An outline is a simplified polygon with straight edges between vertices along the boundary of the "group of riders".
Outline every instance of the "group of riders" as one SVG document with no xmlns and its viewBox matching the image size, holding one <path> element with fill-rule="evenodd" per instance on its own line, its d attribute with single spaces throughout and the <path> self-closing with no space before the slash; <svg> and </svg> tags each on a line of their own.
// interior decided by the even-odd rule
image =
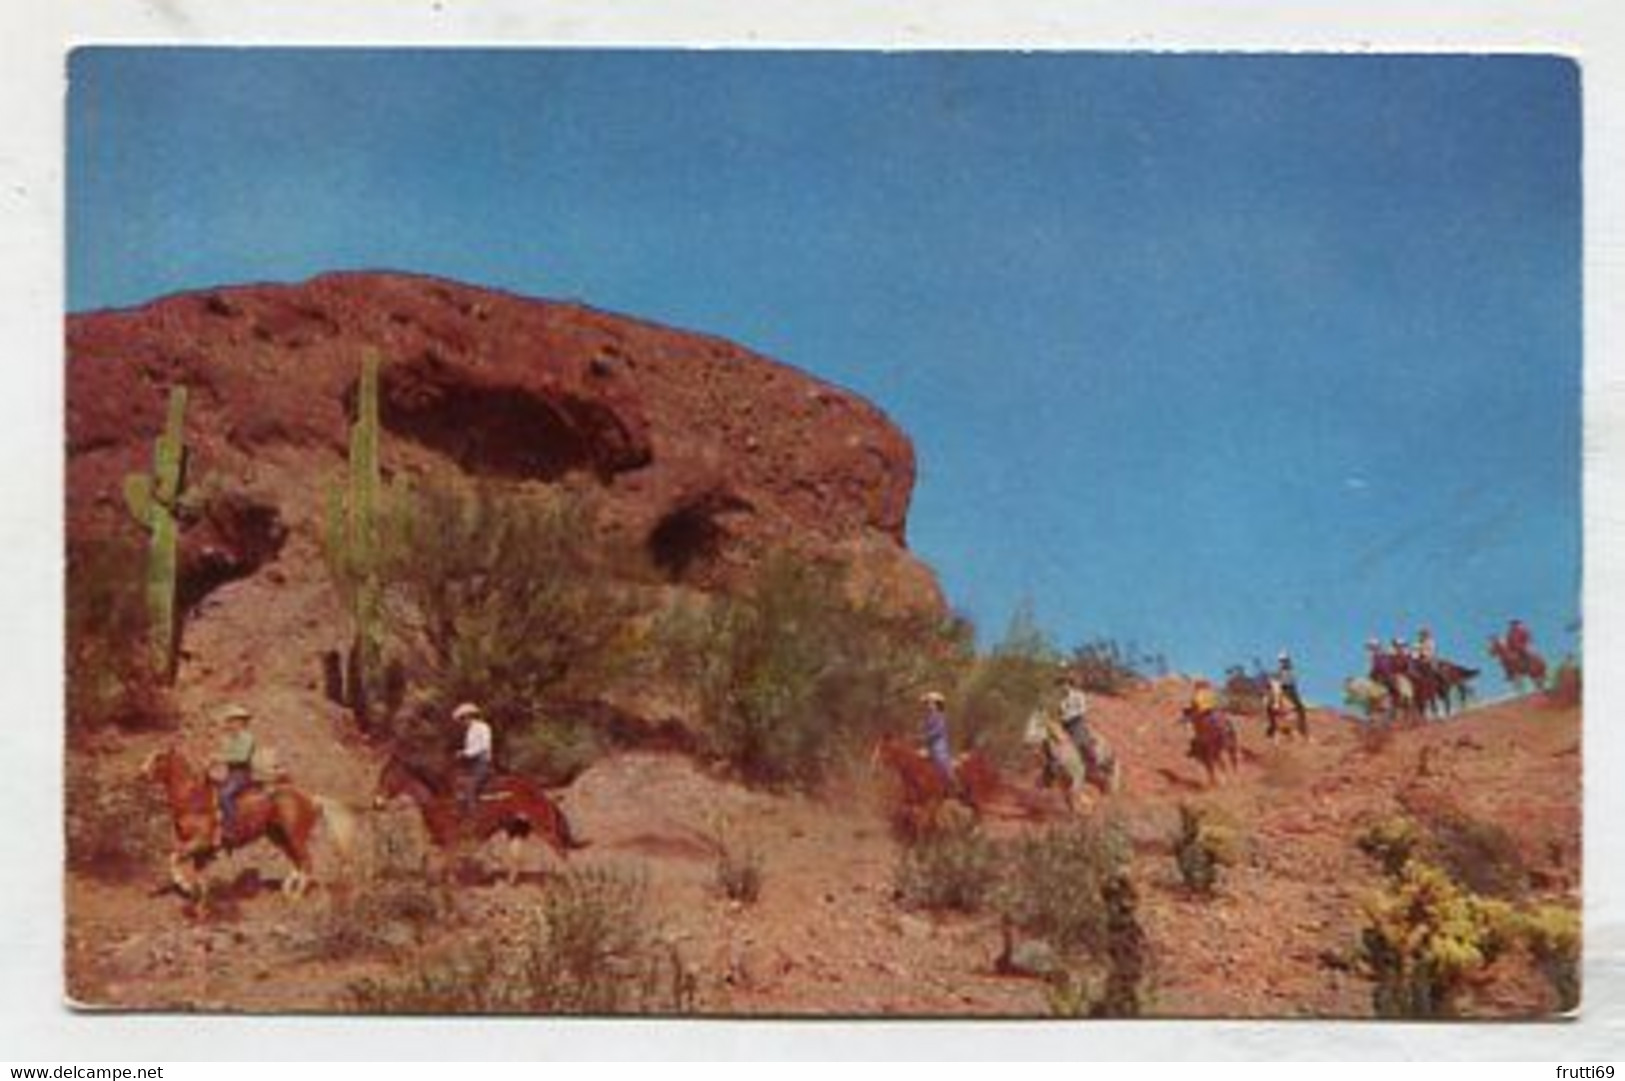
<svg viewBox="0 0 1625 1081">
<path fill-rule="evenodd" d="M 1428 627 L 1422 627 L 1413 643 L 1397 636 L 1386 645 L 1376 637 L 1366 642 L 1368 658 L 1368 680 L 1385 694 L 1389 715 L 1394 716 L 1406 710 L 1425 716 L 1432 711 L 1449 712 L 1452 692 L 1465 704 L 1469 683 L 1479 672 L 1439 656 L 1436 640 Z M 1491 637 L 1490 653 L 1501 661 L 1508 679 L 1515 682 L 1521 676 L 1534 674 L 1537 685 L 1545 663 L 1534 650 L 1532 633 L 1520 618 L 1511 618 L 1503 637 Z"/>
<path fill-rule="evenodd" d="M 251 725 L 253 714 L 245 707 L 233 703 L 222 711 L 221 718 L 226 727 L 226 735 L 216 758 L 224 774 L 218 788 L 218 815 L 214 843 L 217 848 L 237 834 L 236 812 L 238 798 L 256 783 L 255 761 L 259 750 Z M 494 744 L 492 728 L 480 707 L 465 701 L 452 711 L 451 719 L 463 728 L 460 747 L 454 754 L 461 773 L 459 803 L 464 815 L 471 815 L 494 773 Z"/>
<path fill-rule="evenodd" d="M 1090 771 L 1101 769 L 1108 754 L 1089 725 L 1090 704 L 1077 671 L 1064 664 L 1056 678 L 1056 696 L 1051 707 L 1036 713 L 1026 739 L 1043 749 L 1043 784 L 1050 784 L 1061 771 L 1056 748 L 1066 739 Z M 1386 647 L 1376 637 L 1367 642 L 1370 680 L 1387 691 L 1395 702 L 1414 700 L 1415 687 L 1464 670 L 1439 657 L 1431 629 L 1422 627 L 1414 643 L 1395 637 Z M 219 839 L 234 836 L 237 798 L 254 784 L 257 742 L 251 729 L 252 713 L 241 705 L 231 705 L 221 714 L 228 731 L 217 759 L 225 772 L 219 788 Z M 451 720 L 462 727 L 461 746 L 454 754 L 461 769 L 460 804 L 465 815 L 471 813 L 494 773 L 492 728 L 479 706 L 467 701 L 452 710 Z M 944 694 L 930 690 L 920 697 L 925 711 L 920 744 L 950 792 L 959 790 Z M 1266 708 L 1272 737 L 1279 722 L 1292 715 L 1300 735 L 1308 737 L 1307 712 L 1291 655 L 1281 651 L 1275 669 L 1267 675 Z M 1213 684 L 1198 678 L 1180 717 L 1193 731 L 1193 746 L 1214 738 L 1228 722 Z M 1533 637 L 1521 620 L 1512 619 L 1502 643 L 1512 657 L 1530 657 Z"/>
<path fill-rule="evenodd" d="M 1396 636 L 1386 646 L 1377 637 L 1368 640 L 1369 679 L 1387 693 L 1393 703 L 1418 702 L 1419 688 L 1455 688 L 1478 673 L 1441 657 L 1431 628 L 1422 626 L 1413 642 Z M 1095 771 L 1109 753 L 1089 726 L 1089 701 L 1076 671 L 1064 664 L 1056 679 L 1057 698 L 1033 717 L 1026 741 L 1043 749 L 1042 783 L 1048 785 L 1061 771 L 1055 749 L 1063 738 L 1071 743 L 1089 769 Z M 1299 736 L 1308 738 L 1308 712 L 1300 688 L 1299 675 L 1289 652 L 1280 651 L 1274 670 L 1259 674 L 1269 735 L 1272 739 L 1292 721 Z M 1223 742 L 1232 723 L 1212 682 L 1200 677 L 1193 682 L 1190 696 L 1179 719 L 1191 727 L 1193 756 L 1202 757 L 1201 748 Z M 931 690 L 920 698 L 926 710 L 921 732 L 921 746 L 950 792 L 960 789 L 951 748 L 945 695 Z M 1521 619 L 1510 619 L 1504 638 L 1496 640 L 1513 660 L 1534 658 L 1532 635 Z"/>
</svg>

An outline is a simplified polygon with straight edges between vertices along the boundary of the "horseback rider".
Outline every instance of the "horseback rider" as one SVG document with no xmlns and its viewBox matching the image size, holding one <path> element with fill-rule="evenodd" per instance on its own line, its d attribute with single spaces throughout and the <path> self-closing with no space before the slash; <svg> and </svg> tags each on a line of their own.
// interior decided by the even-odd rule
<svg viewBox="0 0 1625 1081">
<path fill-rule="evenodd" d="M 221 718 L 227 727 L 227 735 L 218 757 L 225 770 L 218 792 L 219 816 L 215 840 L 216 848 L 234 836 L 236 829 L 236 802 L 238 797 L 253 784 L 253 761 L 256 750 L 256 742 L 249 726 L 252 716 L 247 708 L 238 704 L 231 704 L 222 712 Z"/>
<path fill-rule="evenodd" d="M 1069 668 L 1064 667 L 1057 681 L 1063 688 L 1059 711 L 1061 723 L 1067 735 L 1086 762 L 1092 762 L 1094 754 L 1094 739 L 1087 723 L 1088 701 L 1077 674 Z"/>
<path fill-rule="evenodd" d="M 927 691 L 920 699 L 926 707 L 926 715 L 922 729 L 922 740 L 926 753 L 951 791 L 957 791 L 958 785 L 949 743 L 948 721 L 945 710 L 946 697 L 937 691 Z"/>
<path fill-rule="evenodd" d="M 1291 658 L 1287 651 L 1283 650 L 1278 654 L 1278 665 L 1274 677 L 1275 682 L 1279 685 L 1282 696 L 1293 707 L 1300 733 L 1307 734 L 1307 712 L 1298 687 L 1298 677 Z"/>
<path fill-rule="evenodd" d="M 1437 662 L 1437 645 L 1430 629 L 1424 626 L 1419 631 L 1412 655 L 1415 660 L 1426 666 L 1432 667 Z"/>
<path fill-rule="evenodd" d="M 1192 724 L 1194 729 L 1200 731 L 1203 726 L 1212 724 L 1216 719 L 1218 707 L 1218 698 L 1211 682 L 1204 678 L 1198 678 L 1193 685 L 1190 700 L 1183 710 L 1183 719 Z"/>
<path fill-rule="evenodd" d="M 466 724 L 462 747 L 456 755 L 465 772 L 465 782 L 463 789 L 462 807 L 465 815 L 472 815 L 482 792 L 491 778 L 493 770 L 493 749 L 492 730 L 478 706 L 470 702 L 464 702 L 455 708 L 451 716 L 454 721 Z"/>
<path fill-rule="evenodd" d="M 1505 638 L 1505 646 L 1508 652 L 1515 658 L 1525 658 L 1529 656 L 1532 645 L 1532 635 L 1521 619 L 1513 618 L 1509 622 Z"/>
</svg>

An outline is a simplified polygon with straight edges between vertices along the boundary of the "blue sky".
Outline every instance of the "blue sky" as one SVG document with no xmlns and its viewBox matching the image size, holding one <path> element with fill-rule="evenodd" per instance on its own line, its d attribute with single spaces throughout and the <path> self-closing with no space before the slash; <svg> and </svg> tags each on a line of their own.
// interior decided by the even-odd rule
<svg viewBox="0 0 1625 1081">
<path fill-rule="evenodd" d="M 1578 69 L 1556 58 L 956 53 L 482 52 L 87 49 L 70 61 L 68 295 L 73 311 L 135 304 L 175 290 L 352 268 L 404 269 L 589 304 L 731 338 L 868 395 L 912 436 L 920 461 L 909 543 L 939 571 L 951 600 L 994 639 L 1023 598 L 1062 644 L 1107 635 L 1165 651 L 1179 669 L 1209 671 L 1291 647 L 1313 695 L 1325 698 L 1362 663 L 1361 642 L 1431 624 L 1447 652 L 1477 664 L 1487 635 L 1521 614 L 1551 654 L 1571 648 L 1579 604 L 1581 307 L 1580 98 Z"/>
</svg>

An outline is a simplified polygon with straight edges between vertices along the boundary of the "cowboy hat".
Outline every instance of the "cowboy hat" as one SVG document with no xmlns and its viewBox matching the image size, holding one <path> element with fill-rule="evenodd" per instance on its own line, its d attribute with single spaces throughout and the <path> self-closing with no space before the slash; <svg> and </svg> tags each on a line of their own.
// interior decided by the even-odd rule
<svg viewBox="0 0 1625 1081">
<path fill-rule="evenodd" d="M 246 721 L 252 718 L 252 712 L 240 704 L 233 703 L 225 707 L 220 714 L 220 721 L 229 722 L 241 720 Z"/>
<path fill-rule="evenodd" d="M 928 704 L 944 705 L 947 702 L 945 696 L 939 692 L 935 691 L 926 691 L 920 698 L 921 702 Z"/>
<path fill-rule="evenodd" d="M 482 717 L 482 712 L 478 706 L 470 702 L 465 702 L 458 705 L 452 712 L 452 719 L 459 721 Z"/>
</svg>

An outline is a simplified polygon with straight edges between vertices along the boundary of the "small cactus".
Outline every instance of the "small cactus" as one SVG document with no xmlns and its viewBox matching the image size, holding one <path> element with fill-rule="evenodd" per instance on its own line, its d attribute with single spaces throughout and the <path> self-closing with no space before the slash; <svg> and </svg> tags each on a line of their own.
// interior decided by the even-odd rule
<svg viewBox="0 0 1625 1081">
<path fill-rule="evenodd" d="M 167 682 L 175 675 L 180 634 L 177 607 L 178 547 L 179 529 L 177 514 L 185 474 L 186 452 L 183 429 L 187 395 L 186 387 L 171 388 L 165 430 L 154 443 L 154 465 L 152 474 L 131 474 L 124 479 L 124 497 L 133 517 L 151 534 L 146 580 L 152 659 L 155 671 Z"/>
</svg>

